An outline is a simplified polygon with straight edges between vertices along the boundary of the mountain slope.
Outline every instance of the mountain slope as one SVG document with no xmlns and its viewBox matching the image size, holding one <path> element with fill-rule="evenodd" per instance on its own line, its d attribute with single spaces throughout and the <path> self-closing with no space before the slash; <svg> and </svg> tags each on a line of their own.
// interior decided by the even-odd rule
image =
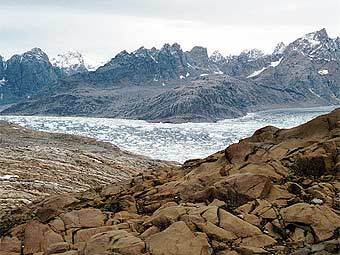
<svg viewBox="0 0 340 255">
<path fill-rule="evenodd" d="M 268 86 L 274 86 L 281 89 L 283 88 L 290 89 L 298 93 L 302 93 L 307 96 L 315 97 L 315 100 L 322 100 L 336 104 L 340 104 L 340 49 L 337 40 L 329 38 L 324 29 L 313 33 L 310 33 L 288 45 L 284 52 L 284 56 L 279 64 L 274 68 L 268 68 L 256 77 L 256 81 Z"/>
</svg>

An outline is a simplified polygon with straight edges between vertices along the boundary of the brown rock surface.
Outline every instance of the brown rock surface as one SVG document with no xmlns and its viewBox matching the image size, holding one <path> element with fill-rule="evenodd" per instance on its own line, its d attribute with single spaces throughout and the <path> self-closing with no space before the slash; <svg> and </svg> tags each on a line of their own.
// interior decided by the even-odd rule
<svg viewBox="0 0 340 255">
<path fill-rule="evenodd" d="M 89 239 L 86 243 L 85 247 L 83 249 L 83 254 L 85 255 L 110 254 L 114 253 L 115 254 L 134 255 L 143 254 L 145 246 L 144 242 L 142 240 L 123 230 L 117 230 L 115 231 L 111 231 L 102 233 L 95 235 Z"/>
<path fill-rule="evenodd" d="M 304 203 L 299 203 L 288 207 L 281 210 L 282 219 L 283 219 L 285 223 L 299 223 L 309 225 L 313 228 L 315 234 L 319 241 L 325 240 L 333 236 L 337 228 L 339 228 L 340 218 L 333 210 L 326 206 L 312 205 Z"/>
<path fill-rule="evenodd" d="M 82 191 L 100 185 L 112 183 L 130 178 L 133 175 L 146 170 L 157 169 L 171 165 L 170 163 L 152 160 L 146 157 L 140 156 L 121 150 L 117 147 L 111 144 L 94 140 L 94 139 L 71 135 L 33 131 L 16 125 L 0 121 L 0 215 L 7 209 L 28 203 L 39 197 L 51 194 L 58 194 L 67 192 Z"/>
<path fill-rule="evenodd" d="M 340 124 L 340 108 L 327 115 L 321 116 L 301 126 L 291 129 L 280 129 L 269 127 L 258 130 L 254 135 L 204 159 L 187 161 L 182 167 L 168 166 L 144 171 L 128 180 L 66 195 L 57 195 L 44 198 L 0 216 L 0 254 L 42 254 L 56 251 L 66 255 L 115 254 L 175 255 L 206 254 L 339 254 L 340 248 L 339 238 L 340 230 L 339 206 Z"/>
<path fill-rule="evenodd" d="M 162 232 L 154 235 L 150 237 L 148 241 L 150 249 L 151 254 L 156 255 L 197 255 L 195 254 L 205 255 L 212 254 L 209 248 L 210 246 L 206 238 L 200 235 L 195 235 L 187 226 L 184 222 L 180 221 L 175 223 L 174 223 L 168 228 Z"/>
</svg>

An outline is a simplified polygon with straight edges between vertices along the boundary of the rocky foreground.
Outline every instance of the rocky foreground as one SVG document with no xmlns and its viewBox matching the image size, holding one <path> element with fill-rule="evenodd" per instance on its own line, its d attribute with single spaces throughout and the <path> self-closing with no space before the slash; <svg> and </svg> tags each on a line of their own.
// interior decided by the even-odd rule
<svg viewBox="0 0 340 255">
<path fill-rule="evenodd" d="M 172 166 L 171 163 L 152 160 L 146 157 L 136 155 L 121 150 L 117 147 L 109 143 L 100 142 L 93 139 L 77 136 L 33 131 L 16 125 L 9 124 L 5 122 L 0 122 L 0 216 L 9 209 L 25 204 L 29 203 L 36 199 L 46 195 L 72 192 L 86 190 L 94 186 L 112 183 L 126 179 L 142 171 Z"/>
<path fill-rule="evenodd" d="M 255 132 L 253 136 L 243 140 L 205 159 L 188 161 L 180 168 L 172 167 L 142 172 L 131 179 L 112 185 L 103 186 L 83 192 L 59 196 L 53 196 L 15 210 L 1 218 L 1 229 L 0 254 L 46 254 L 81 255 L 107 254 L 134 255 L 138 254 L 161 255 L 192 255 L 275 254 L 339 254 L 340 210 L 339 196 L 340 186 L 340 108 L 329 114 L 317 118 L 301 126 L 287 130 L 281 130 L 274 127 L 266 127 Z"/>
</svg>

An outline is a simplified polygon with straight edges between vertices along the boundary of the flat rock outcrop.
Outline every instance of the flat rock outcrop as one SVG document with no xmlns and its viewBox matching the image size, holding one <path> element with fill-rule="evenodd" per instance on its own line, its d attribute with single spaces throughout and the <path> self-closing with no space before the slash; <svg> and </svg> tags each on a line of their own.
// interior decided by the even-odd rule
<svg viewBox="0 0 340 255">
<path fill-rule="evenodd" d="M 172 164 L 165 162 L 153 160 L 124 151 L 111 144 L 97 141 L 93 139 L 70 135 L 32 131 L 16 125 L 9 124 L 5 122 L 0 122 L 0 215 L 8 209 L 31 202 L 35 199 L 45 195 L 65 193 L 84 190 L 100 185 L 112 183 L 129 178 L 133 175 L 143 171 L 158 168 L 167 167 Z"/>
<path fill-rule="evenodd" d="M 171 167 L 139 173 L 129 180 L 125 180 L 118 183 L 67 195 L 48 197 L 12 211 L 0 218 L 0 254 L 61 254 L 65 255 L 88 254 L 118 254 L 122 255 L 141 254 L 155 255 L 208 254 L 220 255 L 255 254 L 339 254 L 340 248 L 339 238 L 340 230 L 339 178 L 340 162 L 340 108 L 327 115 L 321 116 L 301 126 L 290 129 L 279 129 L 272 127 L 266 127 L 256 131 L 254 135 L 206 158 L 187 161 L 181 168 Z"/>
</svg>

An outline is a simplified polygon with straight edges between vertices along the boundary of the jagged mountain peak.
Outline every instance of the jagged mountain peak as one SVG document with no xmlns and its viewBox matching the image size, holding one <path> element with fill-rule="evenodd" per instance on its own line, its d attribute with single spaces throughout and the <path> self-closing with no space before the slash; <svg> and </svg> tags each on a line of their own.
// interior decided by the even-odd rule
<svg viewBox="0 0 340 255">
<path fill-rule="evenodd" d="M 210 60 L 215 63 L 218 63 L 225 60 L 225 57 L 219 52 L 221 51 L 215 50 L 210 56 Z"/>
<path fill-rule="evenodd" d="M 328 35 L 326 29 L 322 29 L 317 31 L 305 34 L 305 35 L 299 38 L 293 42 L 288 46 L 289 50 L 297 51 L 301 54 L 307 56 L 312 59 L 316 59 L 329 61 L 336 58 L 336 50 L 339 48 L 337 44 L 336 39 L 331 39 Z"/>
<path fill-rule="evenodd" d="M 189 54 L 199 55 L 203 57 L 209 58 L 208 57 L 208 53 L 207 48 L 206 48 L 202 46 L 194 46 L 189 52 L 191 53 Z"/>
<path fill-rule="evenodd" d="M 262 51 L 258 49 L 247 49 L 243 51 L 242 51 L 240 55 L 240 57 L 246 57 L 249 61 L 258 59 L 266 55 Z"/>
<path fill-rule="evenodd" d="M 283 53 L 287 46 L 286 47 L 285 43 L 281 42 L 277 44 L 272 54 L 274 55 L 278 55 L 283 54 Z"/>
<path fill-rule="evenodd" d="M 150 50 L 147 49 L 143 46 L 139 48 L 131 53 L 132 54 L 138 57 L 139 56 L 145 57 L 148 53 Z"/>
<path fill-rule="evenodd" d="M 312 47 L 318 46 L 319 45 L 324 42 L 328 39 L 329 39 L 328 35 L 325 29 L 321 29 L 321 30 L 305 34 L 305 35 L 297 40 L 300 42 L 304 42 L 308 44 Z"/>
<path fill-rule="evenodd" d="M 123 50 L 119 52 L 114 58 L 119 58 L 130 54 L 125 50 Z"/>
<path fill-rule="evenodd" d="M 172 55 L 176 55 L 183 52 L 180 45 L 177 43 L 173 43 L 171 46 L 169 43 L 165 43 L 167 44 L 164 44 L 160 51 L 165 52 L 167 52 L 171 54 Z"/>
<path fill-rule="evenodd" d="M 33 48 L 30 50 L 24 53 L 25 54 L 37 54 L 37 55 L 41 54 L 45 54 L 45 53 L 41 48 L 37 47 Z"/>
<path fill-rule="evenodd" d="M 321 41 L 325 39 L 329 39 L 328 33 L 327 32 L 325 28 L 323 28 L 317 31 L 306 34 L 304 37 L 308 39 L 318 40 Z"/>
<path fill-rule="evenodd" d="M 49 61 L 48 55 L 41 49 L 37 47 L 36 47 L 18 56 L 20 56 L 21 60 L 26 59 L 33 59 L 40 60 Z"/>
<path fill-rule="evenodd" d="M 85 72 L 87 71 L 87 69 L 83 56 L 80 52 L 76 51 L 68 51 L 65 53 L 59 54 L 50 61 L 52 65 L 59 68 L 63 70 L 63 72 L 67 75 L 71 75 L 76 73 Z"/>
</svg>

